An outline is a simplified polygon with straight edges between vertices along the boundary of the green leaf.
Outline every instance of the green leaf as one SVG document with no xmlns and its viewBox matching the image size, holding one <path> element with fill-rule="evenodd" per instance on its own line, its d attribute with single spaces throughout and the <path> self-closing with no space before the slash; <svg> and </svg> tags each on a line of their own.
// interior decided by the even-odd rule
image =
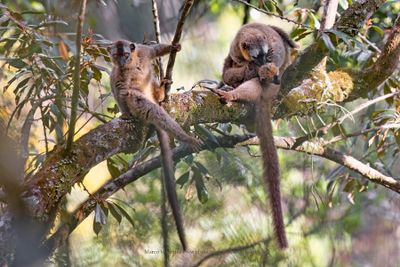
<svg viewBox="0 0 400 267">
<path fill-rule="evenodd" d="M 102 226 L 106 224 L 107 222 L 107 216 L 101 205 L 98 202 L 95 207 L 95 215 L 93 223 L 93 231 L 98 235 L 101 230 Z"/>
<path fill-rule="evenodd" d="M 277 7 L 275 3 L 272 1 L 263 1 L 264 5 L 264 9 L 267 11 L 271 12 L 275 12 L 277 11 Z"/>
<path fill-rule="evenodd" d="M 329 29 L 327 32 L 334 34 L 337 38 L 341 39 L 342 41 L 346 43 L 346 45 L 350 46 L 351 42 L 349 42 L 353 40 L 354 39 L 345 33 L 335 29 Z"/>
<path fill-rule="evenodd" d="M 194 166 L 192 167 L 200 171 L 200 173 L 202 173 L 204 175 L 210 174 L 209 173 L 205 166 L 199 162 L 198 161 L 194 161 Z"/>
<path fill-rule="evenodd" d="M 103 48 L 99 48 L 100 51 L 102 56 L 103 56 L 105 61 L 107 62 L 111 62 L 111 59 L 107 50 L 108 49 Z"/>
<path fill-rule="evenodd" d="M 201 125 L 195 125 L 194 128 L 196 133 L 200 136 L 204 137 L 208 139 L 215 144 L 217 144 L 219 147 L 220 145 L 217 138 L 216 137 L 210 130 L 205 127 Z"/>
<path fill-rule="evenodd" d="M 107 204 L 111 214 L 118 222 L 120 224 L 122 220 L 122 215 L 118 208 L 117 208 L 113 202 L 108 201 Z"/>
<path fill-rule="evenodd" d="M 300 34 L 295 38 L 294 37 L 294 41 L 298 41 L 304 38 L 308 35 L 314 32 L 312 31 L 306 31 Z"/>
<path fill-rule="evenodd" d="M 200 203 L 204 204 L 205 203 L 209 200 L 209 194 L 206 188 L 203 180 L 199 172 L 194 172 L 193 174 L 193 178 L 195 182 L 195 185 L 197 193 L 198 198 L 200 202 Z"/>
<path fill-rule="evenodd" d="M 310 27 L 312 28 L 319 29 L 320 27 L 320 23 L 317 17 L 311 12 L 309 14 L 311 20 L 310 23 Z"/>
<path fill-rule="evenodd" d="M 93 71 L 93 78 L 98 81 L 100 82 L 102 77 L 102 73 L 101 72 L 97 67 L 93 66 L 91 66 L 91 70 Z"/>
<path fill-rule="evenodd" d="M 400 148 L 400 130 L 398 130 L 394 132 L 395 141 L 396 141 L 398 147 Z"/>
<path fill-rule="evenodd" d="M 375 25 L 374 25 L 370 27 L 370 29 L 378 33 L 382 39 L 384 36 L 385 35 L 383 30 L 379 27 Z"/>
<path fill-rule="evenodd" d="M 179 177 L 176 181 L 176 185 L 177 184 L 181 186 L 181 189 L 185 183 L 186 184 L 189 180 L 190 175 L 190 171 L 188 171 L 186 172 Z"/>
<path fill-rule="evenodd" d="M 291 32 L 290 36 L 292 39 L 307 31 L 307 29 L 303 28 L 297 28 Z"/>
<path fill-rule="evenodd" d="M 21 69 L 28 66 L 25 62 L 20 59 L 16 58 L 11 58 L 13 59 L 7 59 L 7 63 L 11 66 L 18 69 Z"/>
<path fill-rule="evenodd" d="M 112 178 L 116 178 L 120 176 L 121 175 L 121 171 L 120 170 L 117 166 L 116 162 L 111 158 L 108 158 L 107 161 L 107 167 L 109 172 L 112 177 Z"/>
<path fill-rule="evenodd" d="M 29 81 L 31 78 L 32 77 L 27 77 L 29 78 L 26 78 L 19 83 L 14 90 L 14 93 L 17 94 L 18 94 L 19 89 L 24 87 Z"/>
<path fill-rule="evenodd" d="M 133 220 L 130 216 L 127 211 L 123 209 L 120 205 L 114 202 L 115 207 L 117 207 L 117 209 L 121 212 L 122 216 L 123 216 L 129 221 L 133 228 L 134 227 L 135 229 L 135 225 Z"/>
<path fill-rule="evenodd" d="M 343 191 L 348 193 L 352 192 L 357 184 L 357 181 L 353 179 L 351 180 L 344 186 Z"/>
<path fill-rule="evenodd" d="M 41 48 L 39 44 L 37 43 L 31 43 L 26 49 L 22 49 L 18 51 L 19 58 L 26 58 L 31 56 L 36 53 L 41 52 Z"/>
<path fill-rule="evenodd" d="M 340 5 L 342 9 L 346 10 L 349 6 L 349 4 L 347 0 L 339 0 L 339 5 Z"/>
<path fill-rule="evenodd" d="M 18 79 L 25 74 L 30 73 L 24 69 L 25 70 L 19 70 L 7 83 L 4 87 L 3 89 L 3 93 L 7 91 L 7 90 L 11 85 L 14 81 Z"/>
<path fill-rule="evenodd" d="M 336 49 L 331 40 L 328 34 L 324 33 L 323 32 L 321 37 L 325 46 L 328 50 L 332 52 L 336 50 Z"/>
</svg>

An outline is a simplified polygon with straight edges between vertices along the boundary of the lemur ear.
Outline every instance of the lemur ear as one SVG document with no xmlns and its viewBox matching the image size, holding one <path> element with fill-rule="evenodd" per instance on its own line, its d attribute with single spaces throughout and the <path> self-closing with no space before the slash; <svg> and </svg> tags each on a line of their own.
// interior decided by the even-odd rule
<svg viewBox="0 0 400 267">
<path fill-rule="evenodd" d="M 133 43 L 131 43 L 130 46 L 131 51 L 134 51 L 135 49 L 135 44 Z"/>
</svg>

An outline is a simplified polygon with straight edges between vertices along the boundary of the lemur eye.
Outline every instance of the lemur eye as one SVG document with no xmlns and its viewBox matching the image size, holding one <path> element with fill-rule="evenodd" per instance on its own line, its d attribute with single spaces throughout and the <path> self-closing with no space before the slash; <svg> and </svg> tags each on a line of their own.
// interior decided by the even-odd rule
<svg viewBox="0 0 400 267">
<path fill-rule="evenodd" d="M 242 47 L 243 49 L 247 49 L 248 47 L 249 46 L 245 43 L 242 43 Z"/>
</svg>

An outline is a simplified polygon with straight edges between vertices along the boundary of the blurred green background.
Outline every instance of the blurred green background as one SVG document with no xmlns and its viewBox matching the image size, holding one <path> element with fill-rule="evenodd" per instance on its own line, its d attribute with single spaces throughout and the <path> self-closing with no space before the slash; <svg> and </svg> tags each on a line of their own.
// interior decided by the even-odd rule
<svg viewBox="0 0 400 267">
<path fill-rule="evenodd" d="M 194 251 L 187 256 L 180 253 L 172 255 L 174 266 L 187 261 L 195 262 L 208 253 L 227 248 L 249 244 L 266 239 L 248 249 L 211 258 L 201 266 L 400 266 L 400 198 L 384 188 L 370 184 L 357 175 L 325 159 L 290 151 L 279 151 L 285 219 L 290 247 L 286 252 L 279 252 L 271 241 L 272 226 L 261 177 L 261 161 L 257 146 L 240 146 L 234 149 L 218 149 L 183 158 L 177 165 L 178 191 L 182 206 L 190 247 Z M 156 170 L 121 190 L 111 198 L 129 214 L 133 225 L 124 217 L 120 223 L 110 215 L 98 235 L 93 232 L 94 214 L 89 217 L 71 234 L 67 249 L 60 250 L 48 261 L 48 266 L 162 266 L 162 246 L 160 224 L 160 171 Z M 234 1 L 212 0 L 197 2 L 186 23 L 182 41 L 182 51 L 178 54 L 173 77 L 173 90 L 188 90 L 198 81 L 203 79 L 220 80 L 223 61 L 228 52 L 230 43 L 248 11 L 249 20 L 276 25 L 290 33 L 297 29 L 295 25 L 253 10 L 246 11 L 244 6 Z M 100 47 L 108 41 L 122 38 L 140 42 L 154 39 L 150 0 L 119 0 L 115 1 L 89 1 L 84 34 L 92 37 Z M 44 0 L 40 1 L 4 0 L 0 2 L 23 16 L 24 20 L 36 25 L 44 20 L 62 20 L 68 24 L 57 23 L 42 34 L 53 44 L 39 53 L 61 57 L 74 55 L 74 32 L 79 1 Z M 379 154 L 381 136 L 377 134 L 342 140 L 334 145 L 336 149 L 350 152 L 355 157 L 393 174 L 400 173 L 398 149 L 394 135 L 387 137 L 383 153 Z M 117 114 L 109 110 L 115 105 L 114 100 L 106 94 L 110 93 L 108 71 L 112 66 L 101 56 L 94 59 L 90 51 L 85 54 L 94 65 L 88 72 L 83 109 L 113 117 Z M 133 155 L 122 154 L 98 165 L 87 174 L 83 184 L 75 185 L 65 202 L 66 211 L 72 211 L 88 197 L 88 192 L 93 192 L 111 178 L 110 170 L 122 171 Z M 316 28 L 321 15 L 320 1 L 307 1 L 277 0 L 262 8 L 292 18 Z M 307 117 L 296 117 L 275 122 L 275 134 L 279 136 L 300 136 L 315 128 L 315 124 L 335 119 L 344 109 L 333 105 L 326 108 L 325 112 Z M 333 69 L 340 67 L 360 68 L 372 58 L 369 46 L 361 42 L 351 48 L 337 47 L 328 60 L 328 68 Z M 381 48 L 385 30 L 390 28 L 400 8 L 398 1 L 390 1 L 373 16 L 374 28 L 370 27 L 362 34 Z M 172 38 L 182 2 L 177 0 L 158 1 L 161 23 L 162 42 L 169 43 Z M 388 103 L 380 103 L 342 126 L 347 133 L 377 122 L 377 112 L 389 120 L 399 113 Z M 51 141 L 45 144 L 42 125 L 35 125 L 30 141 L 31 161 L 37 162 L 37 157 L 57 144 L 57 130 L 48 132 Z M 12 37 L 12 32 L 1 29 L 0 54 L 4 63 L 19 49 L 5 39 Z M 101 123 L 93 113 L 83 113 L 78 122 L 79 137 Z M 16 82 L 0 98 L 1 107 L 9 114 L 15 109 Z M 3 63 L 1 71 L 1 88 L 18 72 L 18 64 L 7 68 Z M 248 131 L 242 126 L 227 124 L 215 124 L 218 129 L 231 133 L 242 133 Z M 173 222 L 169 222 L 173 250 L 180 249 Z M 303 48 L 313 41 L 313 33 L 302 38 L 294 36 Z M 65 131 L 56 114 L 48 112 L 61 132 Z M 348 1 L 340 0 L 340 12 L 348 7 Z M 344 108 L 350 110 L 362 102 L 344 104 Z M 13 120 L 12 127 L 16 132 L 21 123 Z M 68 62 L 59 62 L 60 66 L 67 68 Z M 25 114 L 29 108 L 23 107 L 20 113 Z M 93 68 L 101 72 L 100 77 L 94 78 L 97 72 Z M 150 139 L 148 147 L 155 147 Z"/>
</svg>

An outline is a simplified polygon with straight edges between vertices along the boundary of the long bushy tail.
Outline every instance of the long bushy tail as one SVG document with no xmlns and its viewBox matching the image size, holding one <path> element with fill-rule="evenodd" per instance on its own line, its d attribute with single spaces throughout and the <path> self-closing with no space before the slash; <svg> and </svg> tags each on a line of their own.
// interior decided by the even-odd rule
<svg viewBox="0 0 400 267">
<path fill-rule="evenodd" d="M 262 154 L 263 166 L 263 174 L 269 197 L 272 213 L 274 229 L 275 235 L 277 239 L 279 247 L 283 249 L 288 247 L 288 244 L 286 236 L 281 203 L 280 183 L 279 174 L 279 165 L 277 153 L 272 133 L 271 114 L 271 99 L 267 99 L 264 91 L 269 89 L 267 88 L 263 88 L 263 92 L 256 104 L 256 133 L 259 138 L 260 146 Z"/>
<path fill-rule="evenodd" d="M 181 211 L 177 196 L 176 190 L 176 186 L 174 174 L 174 167 L 173 163 L 172 152 L 169 143 L 169 137 L 167 133 L 163 130 L 157 128 L 157 135 L 160 143 L 164 182 L 167 198 L 171 208 L 175 223 L 179 238 L 182 245 L 184 251 L 188 250 L 187 249 L 187 243 L 186 238 Z"/>
<path fill-rule="evenodd" d="M 294 49 L 299 47 L 289 36 L 289 35 L 280 28 L 275 26 L 269 26 L 272 28 L 280 35 L 283 40 L 290 48 Z"/>
</svg>

